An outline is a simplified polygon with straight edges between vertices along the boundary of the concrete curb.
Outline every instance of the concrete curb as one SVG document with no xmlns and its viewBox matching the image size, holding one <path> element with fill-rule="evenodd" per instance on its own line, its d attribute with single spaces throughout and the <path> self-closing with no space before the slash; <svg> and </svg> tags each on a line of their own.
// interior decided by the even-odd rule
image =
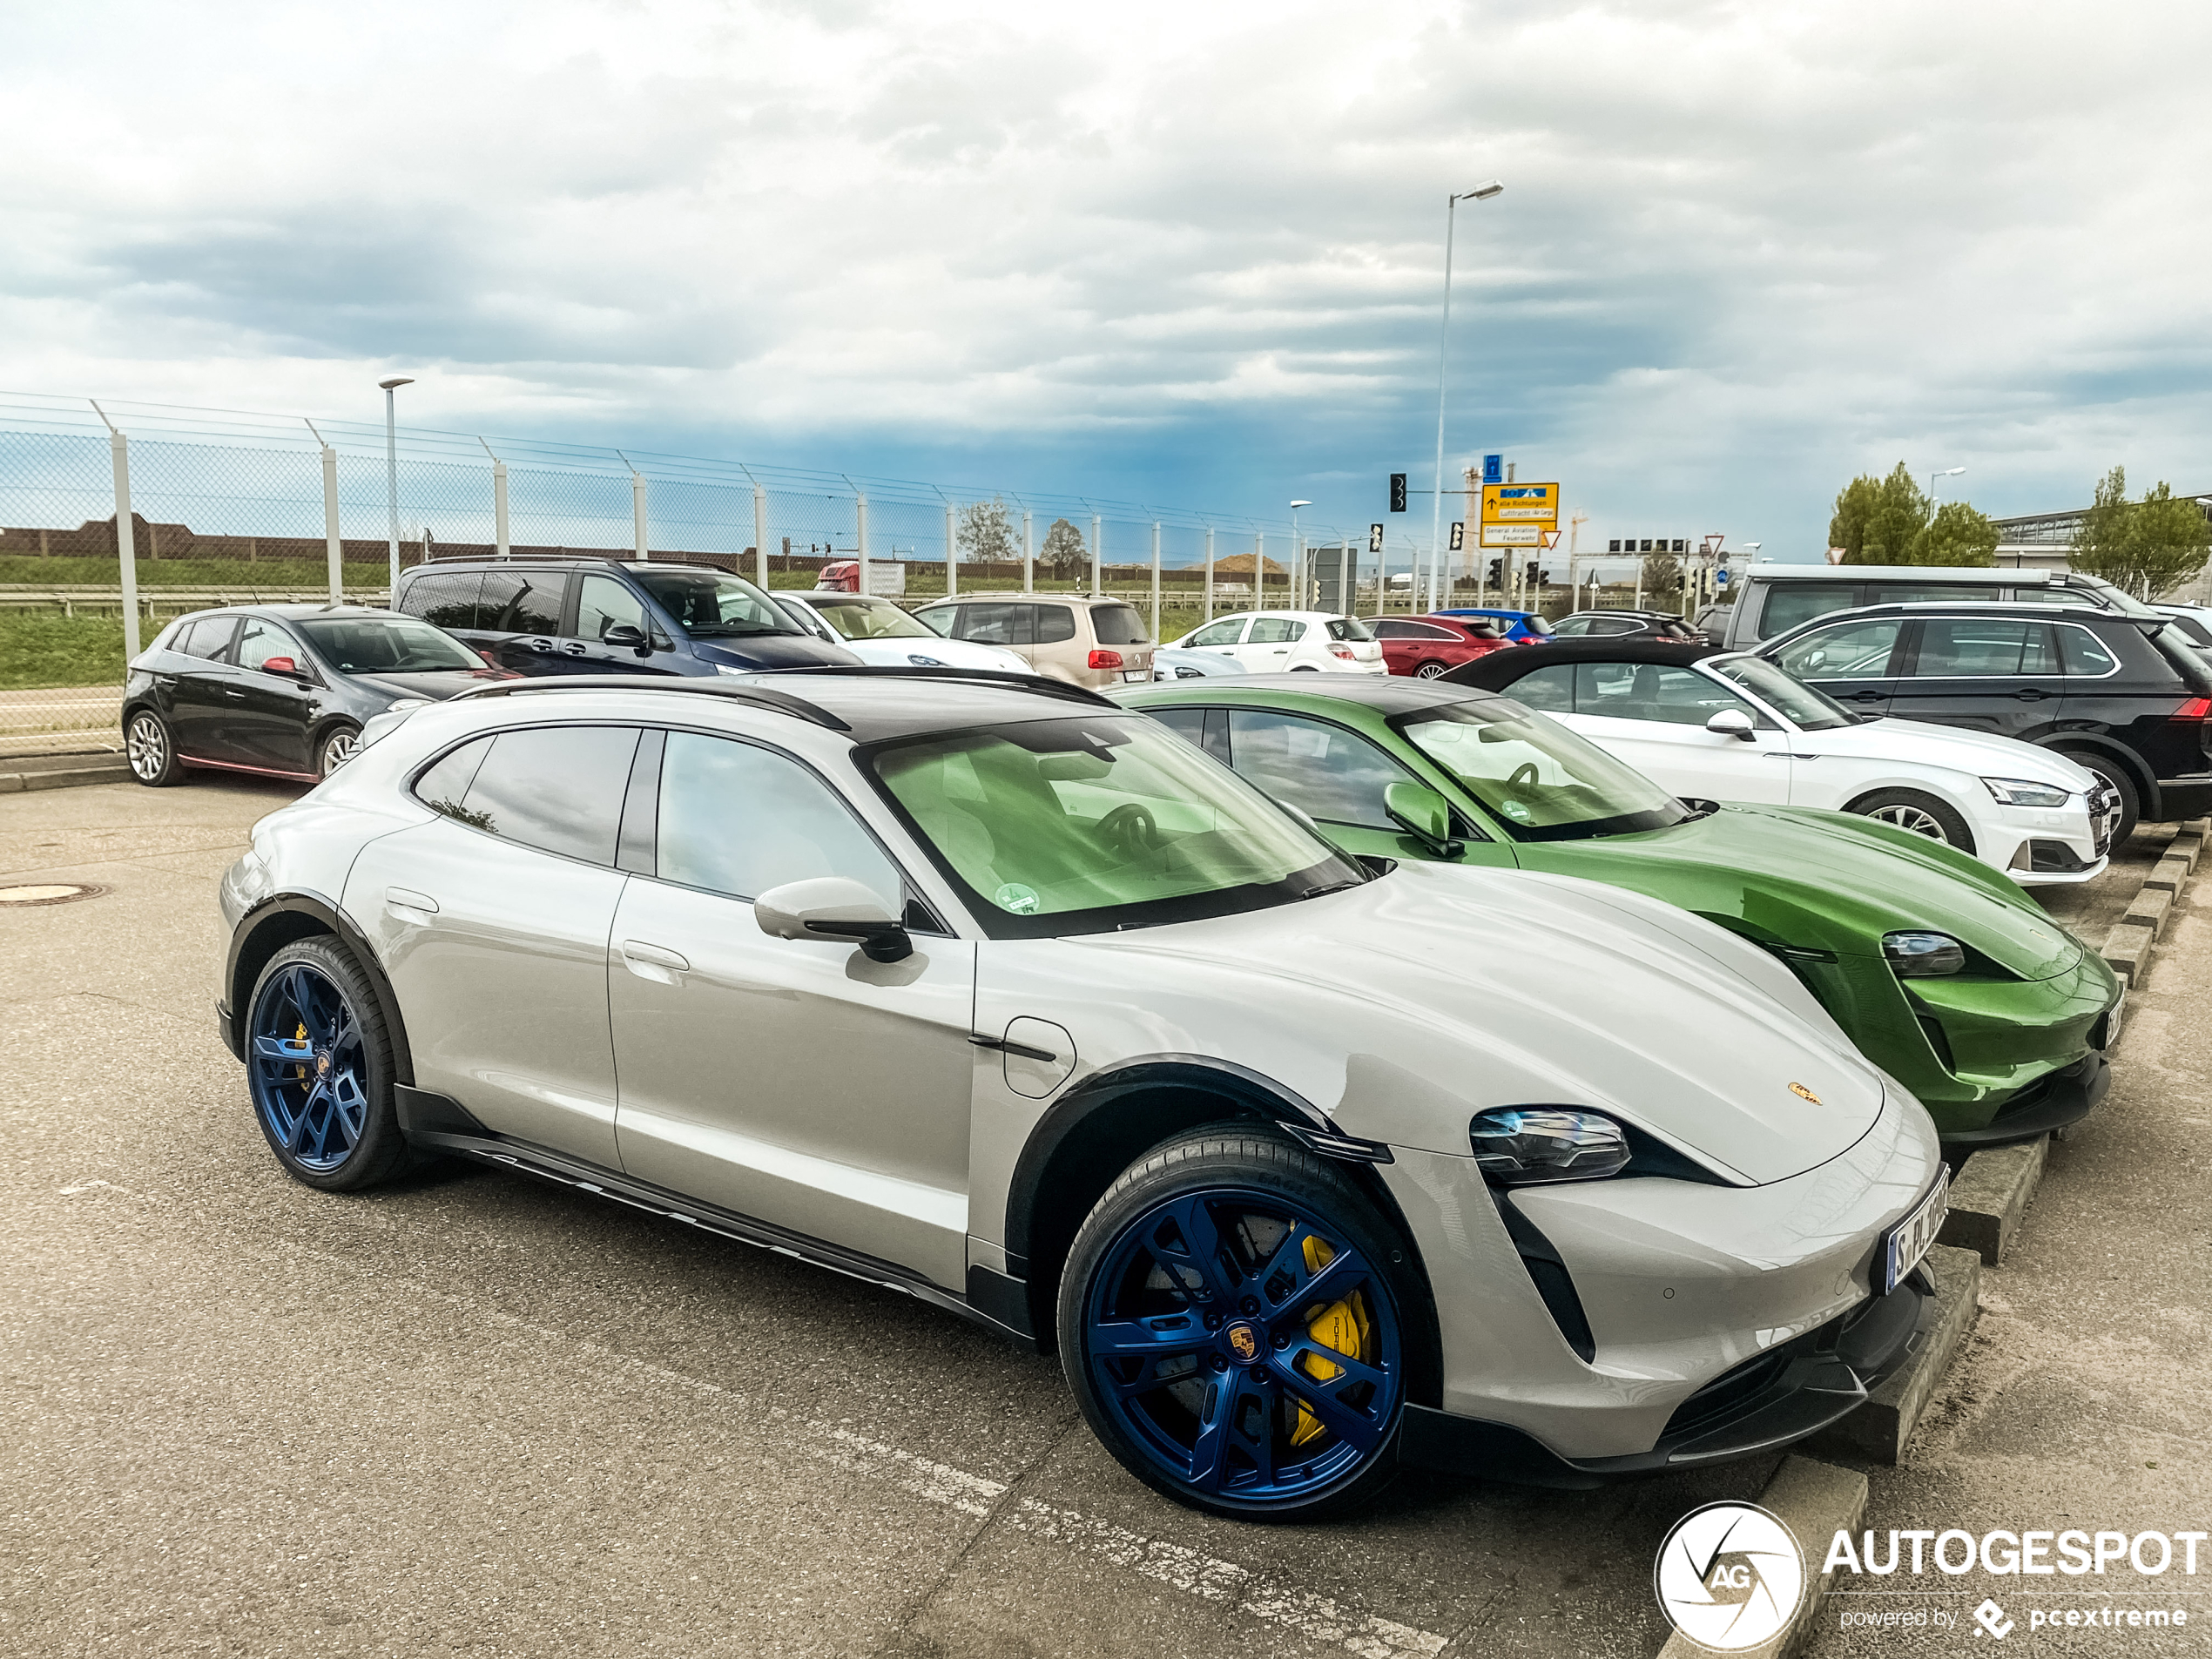
<svg viewBox="0 0 2212 1659">
<path fill-rule="evenodd" d="M 1999 1265 L 2039 1184 L 2046 1164 L 2049 1137 L 2046 1135 L 2028 1143 L 1976 1151 L 1965 1162 L 1951 1188 L 1948 1212 L 1938 1242 L 1977 1253 L 1984 1265 Z"/>
<path fill-rule="evenodd" d="M 1809 1452 L 1858 1458 L 1887 1465 L 1898 1464 L 1927 1406 L 1954 1359 L 1963 1350 L 1979 1317 L 1979 1288 L 1983 1264 L 1978 1251 L 1938 1244 L 1932 1248 L 1925 1261 L 1936 1286 L 1936 1297 L 1921 1318 L 1920 1345 L 1905 1367 L 1884 1382 L 1860 1407 L 1803 1444 Z"/>
<path fill-rule="evenodd" d="M 1801 1650 L 1813 1632 L 1829 1598 L 1833 1575 L 1819 1570 L 1836 1531 L 1858 1532 L 1864 1519 L 1870 1491 L 1865 1474 L 1792 1453 L 1786 1456 L 1757 1502 L 1789 1526 L 1804 1555 L 1808 1589 L 1796 1616 L 1770 1643 L 1744 1651 L 1744 1659 L 1785 1659 Z M 1661 1650 L 1661 1659 L 1702 1659 L 1708 1653 L 1678 1631 L 1672 1633 Z"/>
<path fill-rule="evenodd" d="M 2110 927 L 2100 953 L 2130 992 L 2141 988 L 2150 972 L 2155 947 L 2180 902 L 2212 830 L 2212 820 L 2200 819 L 2184 821 L 2151 872 L 2148 873 L 2121 919 Z"/>
<path fill-rule="evenodd" d="M 63 764 L 32 765 L 29 760 L 14 762 L 9 770 L 0 772 L 0 793 L 129 781 L 132 776 L 126 759 L 120 755 L 104 756 L 86 755 L 55 758 Z"/>
</svg>

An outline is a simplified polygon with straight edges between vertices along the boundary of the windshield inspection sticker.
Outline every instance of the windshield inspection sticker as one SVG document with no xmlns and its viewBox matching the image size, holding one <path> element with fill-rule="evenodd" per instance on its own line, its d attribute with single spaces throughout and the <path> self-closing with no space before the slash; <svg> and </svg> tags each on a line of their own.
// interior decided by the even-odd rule
<svg viewBox="0 0 2212 1659">
<path fill-rule="evenodd" d="M 1028 915 L 1036 913 L 1040 900 L 1037 893 L 1032 888 L 1020 883 L 1006 883 L 1000 887 L 994 896 L 994 901 L 1001 908 L 1015 914 Z"/>
</svg>

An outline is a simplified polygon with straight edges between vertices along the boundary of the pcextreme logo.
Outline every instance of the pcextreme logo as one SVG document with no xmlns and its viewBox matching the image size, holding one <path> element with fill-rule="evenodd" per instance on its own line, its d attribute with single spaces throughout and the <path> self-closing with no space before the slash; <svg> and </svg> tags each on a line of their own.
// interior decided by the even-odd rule
<svg viewBox="0 0 2212 1659">
<path fill-rule="evenodd" d="M 1806 1589 L 1805 1561 L 1793 1534 L 1776 1515 L 1757 1506 L 1722 1501 L 1696 1510 L 1676 1523 L 1661 1546 L 1655 1570 L 1655 1591 L 1662 1610 L 1676 1629 L 1696 1646 L 1716 1653 L 1734 1653 L 1759 1648 L 1784 1629 L 1800 1609 Z"/>
</svg>

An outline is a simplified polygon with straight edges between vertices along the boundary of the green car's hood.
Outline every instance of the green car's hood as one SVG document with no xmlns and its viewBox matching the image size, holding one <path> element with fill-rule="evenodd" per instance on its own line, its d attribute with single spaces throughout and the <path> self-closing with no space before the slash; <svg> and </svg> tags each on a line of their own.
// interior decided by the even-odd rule
<svg viewBox="0 0 2212 1659">
<path fill-rule="evenodd" d="M 1863 955 L 1878 953 L 1881 934 L 1925 928 L 1949 934 L 2024 980 L 2047 980 L 2072 970 L 2081 956 L 2081 946 L 1998 873 L 1973 859 L 1915 834 L 1844 814 L 1796 808 L 1731 805 L 1709 816 L 1661 831 L 1584 841 L 1523 844 L 1516 849 L 1523 865 L 1625 886 L 1703 914 L 1762 941 Z"/>
</svg>

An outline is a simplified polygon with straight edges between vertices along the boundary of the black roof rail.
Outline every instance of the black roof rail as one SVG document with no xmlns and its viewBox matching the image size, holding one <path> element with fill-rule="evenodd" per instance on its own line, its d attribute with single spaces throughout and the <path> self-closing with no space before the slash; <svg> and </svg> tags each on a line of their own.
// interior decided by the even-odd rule
<svg viewBox="0 0 2212 1659">
<path fill-rule="evenodd" d="M 1126 709 L 1096 691 L 1039 675 L 1003 671 L 938 666 L 827 664 L 757 671 L 765 678 L 799 675 L 905 679 L 921 678 L 999 685 L 1126 712 Z"/>
<path fill-rule="evenodd" d="M 586 675 L 551 677 L 529 677 L 475 687 L 458 694 L 452 701 L 539 692 L 579 691 L 647 691 L 720 698 L 746 703 L 805 720 L 835 732 L 850 732 L 852 726 L 834 715 L 798 696 L 764 686 L 687 677 L 649 677 L 627 675 Z"/>
</svg>

